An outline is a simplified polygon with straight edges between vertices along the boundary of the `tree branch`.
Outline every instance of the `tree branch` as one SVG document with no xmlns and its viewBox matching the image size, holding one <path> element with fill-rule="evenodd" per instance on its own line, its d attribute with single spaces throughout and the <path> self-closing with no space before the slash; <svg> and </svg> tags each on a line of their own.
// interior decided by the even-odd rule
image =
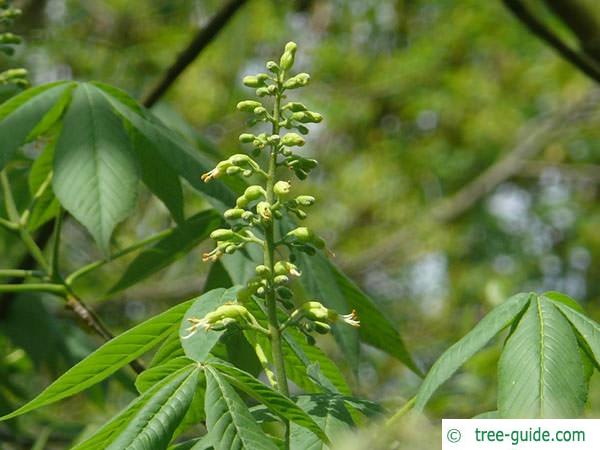
<svg viewBox="0 0 600 450">
<path fill-rule="evenodd" d="M 593 80 L 600 83 L 600 67 L 594 63 L 594 61 L 572 49 L 567 45 L 543 23 L 537 19 L 531 10 L 520 0 L 502 0 L 505 6 L 533 33 L 553 48 L 566 60 L 572 64 Z"/>
<path fill-rule="evenodd" d="M 196 36 L 180 54 L 175 61 L 167 70 L 156 85 L 144 98 L 142 102 L 148 108 L 152 107 L 164 94 L 176 80 L 179 76 L 198 56 L 201 52 L 217 35 L 224 27 L 233 16 L 238 9 L 245 4 L 247 0 L 230 0 L 210 21 L 205 27 L 200 30 Z"/>
<path fill-rule="evenodd" d="M 537 154 L 563 130 L 569 125 L 585 120 L 595 112 L 600 101 L 600 90 L 592 90 L 585 98 L 574 105 L 565 108 L 553 115 L 525 129 L 525 138 L 502 158 L 457 192 L 447 198 L 437 201 L 427 208 L 411 223 L 401 227 L 392 234 L 387 236 L 383 242 L 375 244 L 362 252 L 360 256 L 344 264 L 344 268 L 350 271 L 361 272 L 374 262 L 382 262 L 398 254 L 401 248 L 406 253 L 416 253 L 421 243 L 415 237 L 417 228 L 427 230 L 428 236 L 433 233 L 432 227 L 440 224 L 452 222 L 463 214 L 501 183 L 523 170 L 528 160 Z"/>
</svg>

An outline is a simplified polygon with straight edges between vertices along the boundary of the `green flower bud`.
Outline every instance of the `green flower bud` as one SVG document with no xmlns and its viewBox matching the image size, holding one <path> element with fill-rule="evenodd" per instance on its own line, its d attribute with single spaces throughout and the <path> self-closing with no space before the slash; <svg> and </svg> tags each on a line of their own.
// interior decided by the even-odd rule
<svg viewBox="0 0 600 450">
<path fill-rule="evenodd" d="M 253 111 L 254 114 L 258 116 L 266 116 L 267 114 L 267 109 L 262 106 L 258 106 L 260 107 L 256 107 Z"/>
<path fill-rule="evenodd" d="M 284 83 L 283 87 L 286 89 L 294 89 L 305 86 L 309 83 L 310 79 L 310 75 L 306 73 L 300 73 L 289 79 Z"/>
<path fill-rule="evenodd" d="M 267 90 L 268 94 L 273 95 L 277 92 L 277 86 L 275 85 L 271 85 L 267 87 Z"/>
<path fill-rule="evenodd" d="M 279 261 L 274 265 L 274 270 L 276 275 L 291 275 L 297 277 L 301 275 L 296 265 L 290 262 L 286 261 Z"/>
<path fill-rule="evenodd" d="M 280 142 L 281 138 L 279 135 L 276 134 L 269 136 L 267 139 L 268 142 L 273 144 L 277 144 Z"/>
<path fill-rule="evenodd" d="M 225 253 L 230 255 L 231 254 L 235 253 L 236 250 L 241 247 L 232 244 L 226 247 L 225 248 Z"/>
<path fill-rule="evenodd" d="M 249 221 L 253 219 L 254 218 L 254 214 L 250 211 L 245 211 L 242 215 L 242 219 L 246 221 Z"/>
<path fill-rule="evenodd" d="M 278 209 L 274 211 L 273 210 L 273 214 L 276 219 L 282 219 L 283 217 L 283 215 L 279 209 Z"/>
<path fill-rule="evenodd" d="M 210 234 L 210 238 L 214 240 L 221 241 L 232 239 L 234 236 L 235 238 L 235 233 L 230 229 L 216 229 Z"/>
<path fill-rule="evenodd" d="M 239 208 L 244 208 L 248 205 L 249 201 L 245 196 L 240 196 L 236 201 L 236 207 Z M 244 216 L 241 217 L 244 218 Z"/>
<path fill-rule="evenodd" d="M 252 100 L 246 100 L 239 102 L 236 106 L 238 110 L 248 112 L 253 112 L 255 108 L 263 106 L 260 102 Z"/>
<path fill-rule="evenodd" d="M 251 166 L 255 166 L 256 164 L 248 155 L 242 154 L 235 154 L 230 157 L 228 161 L 232 164 L 238 166 L 242 165 L 247 164 Z"/>
<path fill-rule="evenodd" d="M 12 33 L 8 32 L 0 34 L 0 44 L 18 44 L 22 42 L 22 39 L 18 36 Z"/>
<path fill-rule="evenodd" d="M 269 275 L 270 274 L 270 270 L 267 266 L 263 265 L 258 265 L 255 270 L 256 270 L 256 274 L 261 277 L 264 277 Z"/>
<path fill-rule="evenodd" d="M 226 169 L 226 174 L 231 176 L 232 175 L 239 173 L 241 170 L 241 168 L 236 166 L 231 166 Z"/>
<path fill-rule="evenodd" d="M 279 275 L 275 277 L 274 278 L 273 280 L 274 284 L 279 285 L 287 284 L 289 282 L 289 278 L 285 275 Z"/>
<path fill-rule="evenodd" d="M 301 242 L 309 243 L 313 240 L 315 236 L 313 232 L 309 229 L 305 227 L 299 227 L 289 232 L 285 235 L 291 237 Z"/>
<path fill-rule="evenodd" d="M 276 62 L 274 61 L 269 61 L 266 63 L 266 67 L 270 72 L 274 73 L 278 73 L 280 69 Z"/>
<path fill-rule="evenodd" d="M 297 219 L 304 220 L 307 216 L 307 214 L 303 211 L 299 209 L 296 209 L 292 212 L 299 218 Z"/>
<path fill-rule="evenodd" d="M 292 114 L 291 119 L 303 123 L 319 123 L 322 121 L 322 117 L 319 113 L 315 113 L 310 111 L 299 111 L 301 112 L 296 112 Z"/>
<path fill-rule="evenodd" d="M 242 171 L 242 175 L 245 177 L 248 177 L 252 175 L 253 171 L 249 169 Z"/>
<path fill-rule="evenodd" d="M 266 197 L 266 193 L 263 187 L 258 185 L 253 185 L 246 188 L 246 189 L 243 195 L 248 201 L 251 201 L 256 200 L 262 197 Z"/>
<path fill-rule="evenodd" d="M 245 86 L 255 88 L 260 87 L 264 85 L 264 79 L 260 79 L 256 76 L 248 75 L 243 78 L 242 82 Z"/>
<path fill-rule="evenodd" d="M 288 109 L 293 112 L 296 112 L 307 111 L 307 107 L 303 104 L 298 102 L 290 102 L 288 103 L 282 107 L 283 110 Z"/>
<path fill-rule="evenodd" d="M 288 133 L 282 137 L 281 141 L 284 146 L 302 146 L 305 144 L 305 140 L 299 135 L 295 133 Z"/>
<path fill-rule="evenodd" d="M 248 133 L 244 133 L 239 136 L 239 141 L 242 143 L 249 143 L 254 142 L 252 141 L 257 137 L 252 134 Z"/>
<path fill-rule="evenodd" d="M 199 327 L 207 331 L 211 329 L 217 330 L 221 330 L 237 322 L 242 325 L 252 323 L 252 324 L 256 323 L 256 319 L 252 315 L 245 307 L 239 304 L 229 303 L 222 305 L 215 310 L 205 315 L 202 319 L 194 318 L 187 319 L 193 325 L 186 329 L 189 335 L 183 336 L 183 339 L 187 339 L 196 333 Z"/>
<path fill-rule="evenodd" d="M 297 196 L 295 200 L 299 205 L 307 207 L 312 206 L 315 202 L 315 198 L 311 196 L 306 195 Z"/>
<path fill-rule="evenodd" d="M 269 95 L 269 89 L 268 91 L 267 87 L 261 87 L 256 90 L 256 95 L 259 97 L 264 97 L 268 95 Z"/>
<path fill-rule="evenodd" d="M 280 60 L 280 66 L 283 70 L 287 70 L 291 69 L 294 63 L 295 55 L 297 46 L 294 42 L 290 42 L 286 44 L 284 52 Z"/>
<path fill-rule="evenodd" d="M 290 192 L 291 186 L 290 182 L 285 181 L 280 181 L 276 182 L 273 188 L 273 192 L 278 196 L 286 197 Z"/>
<path fill-rule="evenodd" d="M 241 218 L 245 210 L 240 208 L 233 208 L 225 211 L 224 216 L 224 218 L 228 220 L 232 220 Z"/>
<path fill-rule="evenodd" d="M 257 204 L 256 208 L 257 212 L 265 221 L 269 221 L 272 219 L 272 215 L 271 206 L 268 202 L 262 201 Z"/>
<path fill-rule="evenodd" d="M 299 125 L 296 127 L 301 134 L 306 135 L 309 133 L 309 129 L 306 127 L 302 125 Z"/>
</svg>

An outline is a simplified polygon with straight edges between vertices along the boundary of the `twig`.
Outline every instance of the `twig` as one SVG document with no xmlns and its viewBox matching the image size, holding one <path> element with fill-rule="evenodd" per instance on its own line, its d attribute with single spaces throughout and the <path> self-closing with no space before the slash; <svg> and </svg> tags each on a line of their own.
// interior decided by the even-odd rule
<svg viewBox="0 0 600 450">
<path fill-rule="evenodd" d="M 192 63 L 201 52 L 216 36 L 224 27 L 239 8 L 245 4 L 247 0 L 231 0 L 218 12 L 204 28 L 200 30 L 196 36 L 183 51 L 179 55 L 173 64 L 169 67 L 155 87 L 145 96 L 142 102 L 148 108 L 153 106 L 164 94 L 175 81 L 182 72 Z"/>
<path fill-rule="evenodd" d="M 568 46 L 542 22 L 538 19 L 526 5 L 520 0 L 503 0 L 504 5 L 533 33 L 553 48 L 566 60 L 575 66 L 594 81 L 600 83 L 600 68 L 590 59 L 583 54 L 579 53 Z"/>
</svg>

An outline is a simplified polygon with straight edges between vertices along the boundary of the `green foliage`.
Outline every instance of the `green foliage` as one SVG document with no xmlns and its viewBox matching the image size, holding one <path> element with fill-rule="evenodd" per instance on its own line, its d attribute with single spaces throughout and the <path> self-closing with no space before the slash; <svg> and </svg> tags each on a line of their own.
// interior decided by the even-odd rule
<svg viewBox="0 0 600 450">
<path fill-rule="evenodd" d="M 580 308 L 575 301 L 562 294 L 548 293 L 543 295 L 532 294 L 518 294 L 495 308 L 485 317 L 465 336 L 445 352 L 432 367 L 423 382 L 416 397 L 415 410 L 422 411 L 432 394 L 468 360 L 502 330 L 510 326 L 511 330 L 498 364 L 498 411 L 493 413 L 502 418 L 569 418 L 581 416 L 587 397 L 589 377 L 585 374 L 588 370 L 588 353 L 580 350 L 580 340 L 594 359 L 593 364 L 598 367 L 597 351 L 598 347 L 597 335 L 600 331 L 600 325 L 579 312 Z"/>
</svg>

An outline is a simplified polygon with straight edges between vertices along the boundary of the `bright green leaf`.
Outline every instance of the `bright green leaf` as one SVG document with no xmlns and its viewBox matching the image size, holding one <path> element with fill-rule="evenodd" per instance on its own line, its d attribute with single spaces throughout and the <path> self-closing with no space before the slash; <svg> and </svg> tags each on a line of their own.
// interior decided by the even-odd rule
<svg viewBox="0 0 600 450">
<path fill-rule="evenodd" d="M 191 306 L 186 312 L 179 329 L 181 340 L 181 344 L 186 355 L 193 360 L 199 362 L 204 362 L 212 349 L 225 331 L 206 330 L 200 327 L 190 338 L 182 339 L 190 333 L 186 330 L 190 325 L 188 319 L 193 317 L 199 319 L 203 317 L 208 313 L 213 311 L 219 306 L 227 302 L 235 301 L 237 292 L 239 288 L 235 287 L 226 290 L 221 288 L 210 291 L 201 295 Z"/>
<path fill-rule="evenodd" d="M 183 370 L 176 376 L 157 391 L 147 402 L 129 421 L 127 425 L 115 440 L 105 449 L 110 450 L 120 450 L 125 449 L 136 450 L 162 449 L 167 447 L 177 426 L 184 416 L 189 407 L 197 385 L 199 369 L 189 368 Z"/>
<path fill-rule="evenodd" d="M 0 420 L 5 420 L 53 403 L 82 391 L 105 379 L 119 369 L 148 351 L 159 343 L 177 327 L 186 310 L 192 305 L 194 299 L 180 304 L 140 324 L 109 341 L 69 370 L 56 380 L 40 394 L 30 402 L 13 412 L 0 418 Z"/>
<path fill-rule="evenodd" d="M 541 296 L 535 296 L 525 313 L 520 320 L 516 329 L 507 341 L 498 365 L 498 410 L 501 417 L 506 418 L 575 418 L 580 416 L 586 400 L 587 392 L 583 366 L 580 355 L 576 336 L 569 323 L 551 301 Z"/>
<path fill-rule="evenodd" d="M 147 369 L 137 376 L 135 381 L 135 385 L 139 393 L 143 393 L 159 382 L 173 373 L 187 366 L 193 366 L 194 364 L 188 357 L 179 357 L 177 358 L 171 359 L 163 364 Z"/>
<path fill-rule="evenodd" d="M 561 303 L 554 303 L 555 307 L 559 309 L 560 311 L 577 331 L 589 348 L 591 355 L 595 360 L 596 365 L 600 365 L 600 325 L 592 319 L 577 311 Z"/>
<path fill-rule="evenodd" d="M 319 425 L 303 410 L 286 397 L 275 391 L 261 382 L 250 374 L 224 361 L 215 358 L 208 361 L 208 364 L 218 370 L 230 384 L 243 391 L 267 407 L 272 411 L 281 417 L 308 429 L 318 436 L 321 440 L 327 443 L 329 440 Z"/>
<path fill-rule="evenodd" d="M 418 391 L 414 408 L 415 412 L 421 412 L 434 392 L 446 381 L 469 359 L 479 350 L 485 346 L 495 335 L 511 324 L 529 302 L 532 294 L 517 294 L 495 308 L 489 313 L 467 334 L 442 354 L 428 372 Z"/>
<path fill-rule="evenodd" d="M 110 290 L 110 295 L 127 288 L 143 280 L 169 265 L 186 254 L 208 237 L 211 231 L 218 227 L 221 222 L 219 215 L 213 210 L 207 210 L 199 213 L 188 219 L 175 228 L 173 232 L 140 253 L 129 265 L 121 277 Z"/>
<path fill-rule="evenodd" d="M 249 411 L 247 406 L 241 399 L 234 389 L 216 369 L 207 366 L 205 370 L 207 385 L 205 406 L 206 414 L 206 424 L 210 434 L 213 438 L 214 450 L 277 450 L 277 446 L 260 428 Z"/>
</svg>

